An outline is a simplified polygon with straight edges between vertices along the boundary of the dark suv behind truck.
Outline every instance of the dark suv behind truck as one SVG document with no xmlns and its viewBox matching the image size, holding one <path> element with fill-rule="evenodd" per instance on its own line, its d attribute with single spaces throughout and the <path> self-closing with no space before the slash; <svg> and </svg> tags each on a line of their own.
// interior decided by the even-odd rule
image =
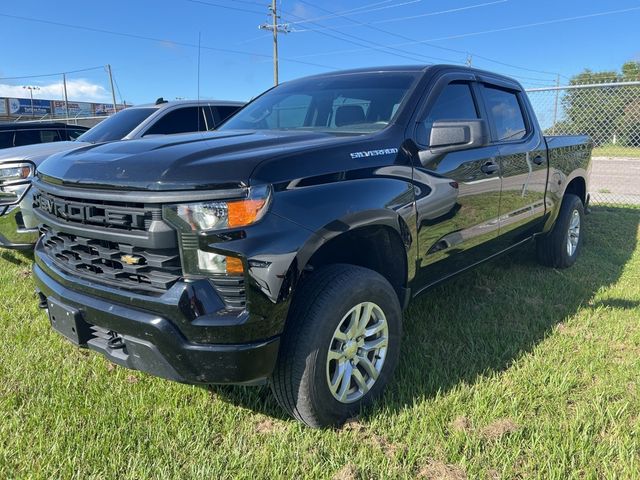
<svg viewBox="0 0 640 480">
<path fill-rule="evenodd" d="M 587 137 L 544 137 L 521 86 L 511 79 L 483 71 L 450 66 L 383 68 L 332 73 L 285 83 L 263 94 L 212 133 L 145 139 L 87 147 L 50 158 L 41 165 L 35 185 L 34 207 L 42 233 L 35 250 L 35 275 L 41 307 L 47 309 L 53 328 L 77 345 L 100 352 L 115 363 L 181 382 L 251 384 L 269 383 L 280 404 L 292 415 L 311 426 L 338 425 L 377 397 L 391 378 L 399 358 L 403 309 L 412 298 L 445 279 L 534 239 L 542 263 L 562 269 L 573 264 L 582 247 L 584 214 L 588 201 L 588 174 L 592 144 Z"/>
</svg>

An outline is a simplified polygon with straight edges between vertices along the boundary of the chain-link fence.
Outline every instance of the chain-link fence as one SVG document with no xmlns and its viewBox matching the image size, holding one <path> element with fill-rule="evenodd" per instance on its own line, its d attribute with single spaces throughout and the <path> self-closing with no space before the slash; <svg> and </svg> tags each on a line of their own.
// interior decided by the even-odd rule
<svg viewBox="0 0 640 480">
<path fill-rule="evenodd" d="M 591 184 L 592 203 L 629 204 L 640 205 L 640 82 L 610 83 L 529 89 L 527 92 L 542 128 L 547 135 L 580 134 L 588 134 L 594 142 Z"/>
</svg>

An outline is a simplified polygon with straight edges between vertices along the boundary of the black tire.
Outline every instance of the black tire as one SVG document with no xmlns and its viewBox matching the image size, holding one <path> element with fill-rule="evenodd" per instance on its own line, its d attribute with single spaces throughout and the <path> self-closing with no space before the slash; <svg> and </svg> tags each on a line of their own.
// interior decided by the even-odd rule
<svg viewBox="0 0 640 480">
<path fill-rule="evenodd" d="M 558 217 L 551 231 L 547 234 L 537 239 L 537 257 L 541 264 L 555 268 L 568 268 L 574 264 L 581 250 L 584 236 L 584 219 L 585 215 L 583 203 L 578 196 L 571 194 L 566 194 L 563 199 Z M 567 246 L 570 224 L 575 211 L 580 218 L 580 231 L 577 240 L 577 245 L 573 254 L 569 254 Z"/>
<path fill-rule="evenodd" d="M 318 428 L 341 425 L 378 397 L 391 377 L 398 362 L 400 350 L 402 314 L 398 298 L 393 288 L 386 279 L 374 271 L 353 265 L 337 264 L 320 268 L 305 280 L 295 295 L 281 343 L 278 361 L 271 382 L 272 391 L 279 403 L 289 414 L 311 427 Z M 351 403 L 344 403 L 335 398 L 329 387 L 327 361 L 329 348 L 339 325 L 344 325 L 345 314 L 363 302 L 373 302 L 383 312 L 388 328 L 388 343 L 385 356 L 378 376 L 369 390 L 358 400 Z"/>
</svg>

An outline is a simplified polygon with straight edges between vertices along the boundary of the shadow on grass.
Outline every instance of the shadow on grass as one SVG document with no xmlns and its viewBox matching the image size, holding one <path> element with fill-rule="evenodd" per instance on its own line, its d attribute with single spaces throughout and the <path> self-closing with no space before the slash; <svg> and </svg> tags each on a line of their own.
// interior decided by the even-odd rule
<svg viewBox="0 0 640 480">
<path fill-rule="evenodd" d="M 401 361 L 393 381 L 380 401 L 363 416 L 375 416 L 379 409 L 400 410 L 422 399 L 433 397 L 437 392 L 444 393 L 461 383 L 471 384 L 481 375 L 505 370 L 518 358 L 531 350 L 546 337 L 555 326 L 574 314 L 591 299 L 598 290 L 616 282 L 636 248 L 640 209 L 594 207 L 586 222 L 586 239 L 581 256 L 571 269 L 556 270 L 538 266 L 532 244 L 444 284 L 414 300 L 405 314 Z M 274 417 L 286 418 L 266 388 L 214 387 L 215 392 L 228 401 Z M 636 308 L 637 302 L 624 300 L 609 300 L 592 306 L 605 305 L 617 308 Z"/>
<path fill-rule="evenodd" d="M 33 251 L 31 250 L 12 250 L 0 248 L 0 258 L 13 264 L 19 266 L 23 266 L 28 267 L 33 264 L 34 260 Z"/>
</svg>

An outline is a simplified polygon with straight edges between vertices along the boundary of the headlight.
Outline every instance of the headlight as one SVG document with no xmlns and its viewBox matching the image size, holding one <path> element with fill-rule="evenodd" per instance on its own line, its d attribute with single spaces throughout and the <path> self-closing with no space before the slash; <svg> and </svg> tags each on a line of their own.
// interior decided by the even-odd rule
<svg viewBox="0 0 640 480">
<path fill-rule="evenodd" d="M 246 226 L 256 222 L 261 219 L 267 209 L 271 190 L 267 187 L 251 188 L 246 199 L 223 201 L 215 201 L 172 205 L 168 207 L 187 225 L 195 232 L 206 231 L 215 231 Z"/>
<path fill-rule="evenodd" d="M 212 201 L 169 205 L 164 208 L 164 218 L 181 232 L 180 241 L 183 270 L 185 275 L 194 274 L 213 274 L 242 275 L 245 270 L 241 259 L 236 257 L 199 249 L 197 235 L 202 232 L 211 232 L 242 227 L 256 223 L 264 216 L 268 209 L 271 197 L 271 188 L 267 186 L 249 188 L 246 198 L 223 201 Z"/>
<path fill-rule="evenodd" d="M 12 163 L 8 164 L 0 165 L 0 184 L 7 184 L 20 181 L 25 180 L 33 176 L 33 165 L 30 163 Z"/>
<path fill-rule="evenodd" d="M 28 162 L 16 162 L 10 163 L 0 164 L 0 206 L 12 205 L 18 203 L 22 198 L 24 194 L 28 189 L 34 172 L 34 165 Z"/>
</svg>

